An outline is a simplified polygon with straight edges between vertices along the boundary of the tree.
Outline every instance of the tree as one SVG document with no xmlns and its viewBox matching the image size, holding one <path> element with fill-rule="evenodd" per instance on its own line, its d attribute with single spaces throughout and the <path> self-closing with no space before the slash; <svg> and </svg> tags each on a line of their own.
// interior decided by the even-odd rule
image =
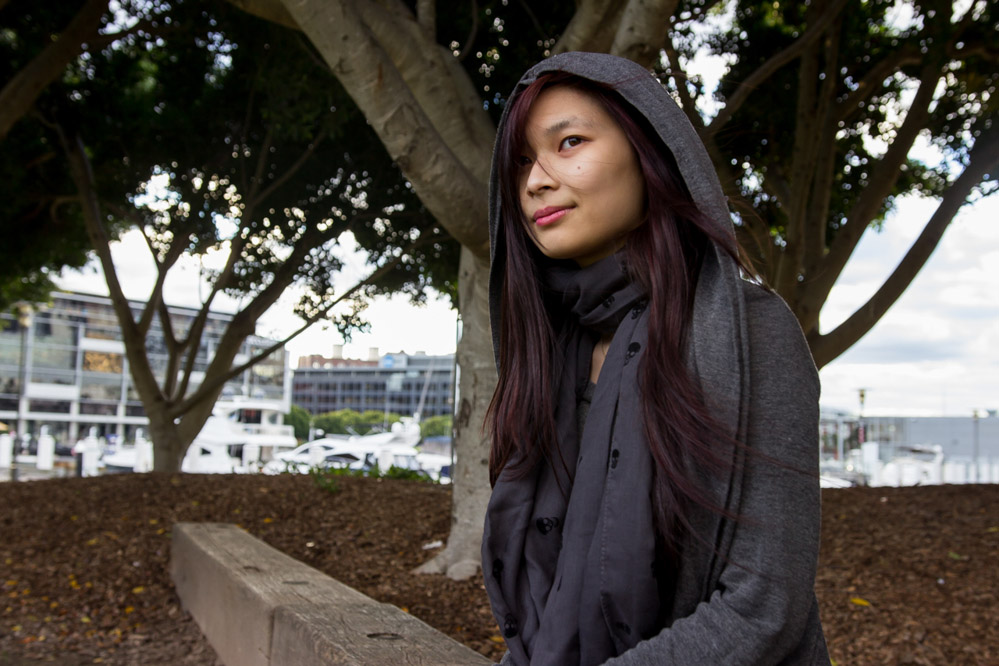
<svg viewBox="0 0 999 666">
<path fill-rule="evenodd" d="M 687 113 L 699 129 L 730 196 L 743 199 L 756 213 L 743 216 L 742 239 L 760 271 L 789 304 L 802 325 L 819 368 L 837 357 L 866 334 L 900 296 L 929 257 L 959 208 L 971 197 L 996 192 L 995 170 L 999 163 L 996 89 L 999 48 L 996 25 L 999 19 L 994 2 L 898 4 L 885 1 L 850 3 L 840 0 L 822 0 L 808 3 L 737 2 L 731 28 L 707 40 L 711 49 L 735 60 L 717 96 L 726 104 L 709 122 L 696 113 Z M 940 205 L 913 246 L 875 295 L 832 331 L 820 332 L 820 309 L 866 229 L 880 226 L 897 198 L 907 193 L 938 198 Z M 699 89 L 684 77 L 678 51 L 668 46 L 670 78 L 686 109 L 697 108 Z M 940 153 L 936 164 L 924 157 L 930 146 Z"/>
<path fill-rule="evenodd" d="M 421 424 L 421 435 L 424 437 L 429 437 L 452 436 L 453 418 L 449 415 L 440 415 L 427 418 Z"/>
<path fill-rule="evenodd" d="M 24 10 L 27 3 L 0 3 L 3 19 L 0 34 L 0 142 L 3 147 L 3 158 L 0 162 L 0 180 L 13 195 L 0 199 L 0 218 L 3 222 L 3 259 L 0 263 L 0 309 L 7 309 L 16 301 L 45 302 L 54 287 L 49 275 L 65 266 L 80 268 L 86 263 L 89 244 L 79 216 L 67 215 L 56 217 L 48 214 L 50 208 L 67 189 L 65 169 L 60 170 L 53 161 L 52 146 L 40 140 L 38 133 L 15 125 L 23 118 L 30 115 L 43 90 L 57 79 L 80 53 L 84 42 L 96 44 L 107 39 L 98 32 L 107 3 L 91 0 L 80 9 L 62 2 L 35 8 L 19 16 L 17 20 L 10 20 L 15 10 Z"/>
<path fill-rule="evenodd" d="M 458 451 L 451 536 L 446 550 L 424 567 L 462 578 L 475 572 L 487 488 L 487 446 L 480 429 L 494 382 L 487 312 L 487 177 L 496 113 L 516 78 L 533 59 L 571 49 L 612 52 L 654 68 L 676 95 L 702 135 L 730 198 L 756 207 L 759 213 L 742 215 L 740 232 L 756 264 L 796 312 L 821 367 L 866 333 L 907 286 L 969 194 L 995 191 L 988 174 L 996 167 L 996 8 L 977 0 L 962 14 L 943 1 L 902 5 L 914 14 L 910 26 L 898 30 L 886 0 L 846 4 L 846 0 L 815 0 L 805 4 L 664 0 L 660 2 L 587 0 L 528 7 L 527 3 L 472 2 L 469 9 L 438 14 L 435 1 L 229 0 L 250 13 L 303 32 L 353 98 L 428 209 L 462 245 L 458 298 L 464 332 L 457 352 L 462 378 L 456 421 Z M 837 330 L 821 334 L 817 314 L 865 228 L 880 224 L 893 199 L 909 190 L 941 196 L 941 204 L 920 239 L 875 297 Z M 724 106 L 712 119 L 701 117 L 697 103 L 712 94 L 684 73 L 694 51 L 704 44 L 729 55 L 733 64 L 716 100 Z M 944 168 L 919 166 L 907 156 L 920 133 L 944 150 Z M 735 8 L 731 27 L 700 37 L 706 18 L 726 7 Z"/>
<path fill-rule="evenodd" d="M 400 421 L 400 415 L 393 413 L 387 413 L 373 410 L 369 410 L 362 413 L 349 409 L 343 409 L 316 415 L 313 419 L 314 426 L 321 429 L 327 434 L 355 434 L 362 435 L 367 434 L 386 425 Z"/>
<path fill-rule="evenodd" d="M 284 423 L 293 427 L 294 431 L 294 435 L 299 441 L 303 441 L 307 439 L 309 435 L 311 416 L 308 411 L 303 408 L 293 404 L 284 419 Z"/>
<path fill-rule="evenodd" d="M 140 4 L 102 15 L 101 31 L 115 32 L 114 23 L 135 24 L 97 49 L 78 45 L 75 56 L 26 107 L 32 111 L 13 122 L 3 143 L 23 141 L 20 167 L 30 173 L 44 163 L 53 175 L 49 186 L 28 192 L 4 191 L 13 200 L 38 207 L 58 222 L 80 220 L 103 269 L 121 328 L 133 384 L 145 407 L 158 470 L 177 470 L 189 444 L 201 430 L 226 381 L 242 373 L 315 321 L 330 320 L 346 335 L 360 324 L 364 300 L 381 291 L 404 291 L 419 300 L 430 283 L 446 293 L 452 289 L 456 248 L 422 208 L 387 156 L 380 152 L 360 164 L 354 159 L 374 140 L 364 121 L 308 45 L 295 34 L 222 5 L 209 10 L 200 3 Z M 163 300 L 164 279 L 183 254 L 224 256 L 222 267 L 206 272 L 212 286 L 193 322 L 184 330 L 176 329 Z M 140 314 L 134 317 L 112 261 L 109 246 L 115 226 L 141 229 L 155 262 L 158 280 Z M 252 358 L 236 359 L 246 338 L 254 333 L 256 321 L 293 282 L 306 289 L 296 311 L 306 323 L 290 336 Z M 223 293 L 244 301 L 221 336 L 207 367 L 198 367 L 197 353 L 212 303 Z M 343 262 L 337 243 L 348 232 L 377 268 L 354 286 L 340 286 L 336 275 Z M 42 11 L 20 15 L 7 35 L 12 49 L 26 48 L 28 28 L 51 16 Z M 147 349 L 147 335 L 155 323 L 162 328 L 165 350 Z"/>
</svg>

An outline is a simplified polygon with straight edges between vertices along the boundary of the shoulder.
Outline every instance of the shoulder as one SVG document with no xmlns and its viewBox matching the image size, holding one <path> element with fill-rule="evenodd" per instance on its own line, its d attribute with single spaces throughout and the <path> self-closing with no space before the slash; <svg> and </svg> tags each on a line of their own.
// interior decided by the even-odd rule
<svg viewBox="0 0 999 666">
<path fill-rule="evenodd" d="M 803 392 L 802 398 L 817 400 L 819 388 L 818 373 L 800 325 L 791 310 L 779 295 L 756 284 L 746 281 L 743 285 L 748 335 L 748 350 L 754 385 L 759 386 L 761 382 L 770 385 L 777 384 L 785 395 L 799 391 Z"/>
</svg>

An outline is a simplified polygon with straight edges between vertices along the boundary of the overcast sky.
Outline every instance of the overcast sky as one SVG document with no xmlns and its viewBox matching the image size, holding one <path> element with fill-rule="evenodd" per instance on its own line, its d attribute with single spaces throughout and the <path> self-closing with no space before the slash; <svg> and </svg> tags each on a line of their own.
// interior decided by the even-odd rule
<svg viewBox="0 0 999 666">
<path fill-rule="evenodd" d="M 823 406 L 857 413 L 859 388 L 867 389 L 865 415 L 971 416 L 972 410 L 999 409 L 999 198 L 993 197 L 964 207 L 921 273 L 897 303 L 864 339 L 822 370 Z M 871 295 L 899 261 L 935 207 L 934 201 L 914 199 L 903 201 L 881 234 L 868 230 L 823 309 L 823 330 L 831 329 Z M 366 358 L 370 347 L 378 347 L 381 353 L 402 351 L 441 354 L 454 352 L 456 317 L 445 299 L 432 300 L 426 307 L 413 307 L 406 298 L 377 299 L 367 310 L 372 332 L 358 335 L 344 348 L 347 357 Z M 133 232 L 114 247 L 114 257 L 128 297 L 145 301 L 155 279 L 144 242 Z M 172 305 L 198 305 L 197 263 L 187 263 L 167 282 L 166 299 Z M 288 345 L 293 357 L 311 353 L 330 355 L 334 344 L 343 343 L 336 332 L 316 326 Z M 290 294 L 258 324 L 258 334 L 274 337 L 294 330 L 297 320 L 289 313 L 294 296 Z M 62 288 L 93 293 L 107 294 L 100 272 L 66 273 L 60 281 Z M 358 276 L 363 267 L 359 257 L 350 261 L 347 269 Z"/>
</svg>

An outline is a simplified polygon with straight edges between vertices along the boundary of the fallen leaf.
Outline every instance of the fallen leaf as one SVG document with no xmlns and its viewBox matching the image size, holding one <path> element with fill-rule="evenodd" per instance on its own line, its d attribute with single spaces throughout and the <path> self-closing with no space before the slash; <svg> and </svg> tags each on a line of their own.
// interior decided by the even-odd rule
<svg viewBox="0 0 999 666">
<path fill-rule="evenodd" d="M 871 603 L 865 599 L 858 597 L 851 597 L 850 602 L 856 605 L 866 607 L 870 607 Z"/>
</svg>

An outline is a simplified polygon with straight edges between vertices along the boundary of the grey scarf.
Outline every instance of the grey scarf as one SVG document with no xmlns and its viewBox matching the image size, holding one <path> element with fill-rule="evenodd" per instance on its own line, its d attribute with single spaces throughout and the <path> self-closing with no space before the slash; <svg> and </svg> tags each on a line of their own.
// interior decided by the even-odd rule
<svg viewBox="0 0 999 666">
<path fill-rule="evenodd" d="M 550 270 L 546 282 L 558 294 L 567 313 L 560 336 L 565 351 L 557 404 L 558 453 L 537 463 L 524 479 L 501 474 L 490 501 L 483 550 L 487 589 L 515 664 L 598 664 L 657 632 L 658 606 L 656 544 L 650 498 L 653 465 L 643 433 L 637 374 L 645 341 L 646 316 L 642 292 L 627 279 L 616 254 L 582 270 Z M 604 332 L 615 332 L 582 434 L 576 432 L 577 399 L 587 385 L 593 342 Z"/>
</svg>

